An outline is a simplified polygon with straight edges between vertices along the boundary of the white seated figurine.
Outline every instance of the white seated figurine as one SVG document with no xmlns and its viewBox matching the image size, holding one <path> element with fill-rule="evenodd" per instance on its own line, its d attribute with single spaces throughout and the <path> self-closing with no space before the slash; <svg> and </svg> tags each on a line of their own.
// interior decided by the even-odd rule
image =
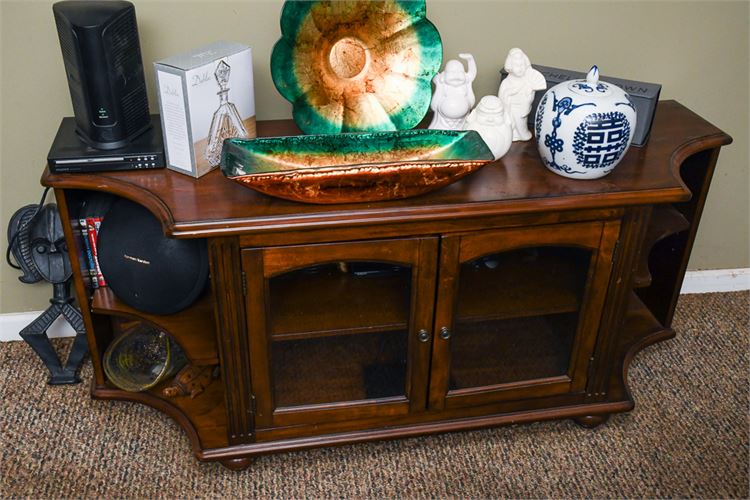
<svg viewBox="0 0 750 500">
<path fill-rule="evenodd" d="M 462 130 L 465 119 L 475 103 L 475 96 L 473 91 L 472 84 L 477 74 L 476 62 L 471 54 L 462 53 L 458 56 L 468 62 L 468 71 L 464 71 L 464 65 L 459 61 L 454 59 L 447 62 L 442 73 L 438 73 L 433 79 L 435 89 L 431 103 L 431 108 L 434 113 L 432 121 L 429 126 L 430 129 L 452 130 Z"/>
<path fill-rule="evenodd" d="M 464 130 L 476 130 L 492 152 L 495 161 L 507 153 L 513 141 L 513 132 L 510 119 L 506 112 L 501 99 L 495 96 L 485 96 L 480 101 L 476 108 L 470 113 L 465 122 Z"/>
<path fill-rule="evenodd" d="M 526 54 L 519 48 L 513 48 L 508 53 L 504 67 L 508 74 L 501 83 L 498 94 L 504 105 L 508 110 L 512 120 L 514 141 L 526 141 L 531 139 L 532 135 L 527 126 L 527 120 L 536 91 L 546 89 L 546 82 L 544 76 L 538 71 L 531 67 L 530 61 Z"/>
</svg>

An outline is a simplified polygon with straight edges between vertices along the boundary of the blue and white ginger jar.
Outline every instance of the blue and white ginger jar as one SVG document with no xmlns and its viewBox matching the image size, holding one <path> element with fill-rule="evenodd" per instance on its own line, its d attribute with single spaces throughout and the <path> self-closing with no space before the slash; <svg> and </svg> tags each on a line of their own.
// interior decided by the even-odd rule
<svg viewBox="0 0 750 500">
<path fill-rule="evenodd" d="M 636 110 L 628 94 L 616 85 L 599 80 L 598 68 L 594 65 L 585 79 L 573 80 L 560 83 L 547 91 L 540 102 L 535 117 L 535 134 L 541 158 L 548 169 L 562 176 L 578 179 L 597 179 L 610 173 L 621 160 L 631 143 L 636 125 Z"/>
</svg>

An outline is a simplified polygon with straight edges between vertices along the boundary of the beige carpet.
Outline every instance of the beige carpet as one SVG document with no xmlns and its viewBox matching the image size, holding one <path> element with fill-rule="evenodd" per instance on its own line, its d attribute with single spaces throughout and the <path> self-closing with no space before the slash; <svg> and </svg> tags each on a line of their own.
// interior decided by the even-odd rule
<svg viewBox="0 0 750 500">
<path fill-rule="evenodd" d="M 644 350 L 634 362 L 629 376 L 637 408 L 631 413 L 614 416 L 608 423 L 591 432 L 568 421 L 551 422 L 261 457 L 246 472 L 233 473 L 218 464 L 199 464 L 190 452 L 187 438 L 176 424 L 155 410 L 129 403 L 91 401 L 87 386 L 47 387 L 45 372 L 29 347 L 19 341 L 0 345 L 1 444 L 0 497 L 285 497 L 563 497 L 748 497 L 748 384 L 749 362 L 748 318 L 749 292 L 682 296 L 675 321 L 678 338 Z M 87 382 L 92 376 L 88 362 L 82 373 Z"/>
</svg>

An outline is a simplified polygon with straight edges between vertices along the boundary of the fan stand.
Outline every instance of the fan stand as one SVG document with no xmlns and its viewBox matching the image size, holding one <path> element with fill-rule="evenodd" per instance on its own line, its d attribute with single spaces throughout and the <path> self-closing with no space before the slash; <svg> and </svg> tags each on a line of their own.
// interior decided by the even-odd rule
<svg viewBox="0 0 750 500">
<path fill-rule="evenodd" d="M 24 341 L 30 345 L 42 360 L 50 372 L 50 377 L 48 381 L 49 385 L 76 384 L 81 382 L 78 371 L 83 360 L 88 351 L 85 328 L 81 312 L 72 305 L 73 298 L 70 294 L 70 279 L 62 283 L 53 283 L 53 297 L 50 301 L 51 305 L 39 316 L 19 333 Z M 47 334 L 47 330 L 60 315 L 76 330 L 75 339 L 64 368 Z"/>
</svg>

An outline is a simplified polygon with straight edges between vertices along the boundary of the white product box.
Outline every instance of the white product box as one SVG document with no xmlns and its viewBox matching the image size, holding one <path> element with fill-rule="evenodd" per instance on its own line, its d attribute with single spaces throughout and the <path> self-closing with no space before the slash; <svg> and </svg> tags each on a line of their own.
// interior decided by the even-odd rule
<svg viewBox="0 0 750 500">
<path fill-rule="evenodd" d="M 221 148 L 224 139 L 231 137 L 256 137 L 256 126 L 251 48 L 241 44 L 226 42 L 218 42 L 183 54 L 173 56 L 154 63 L 164 140 L 167 168 L 195 177 L 200 177 L 219 165 Z"/>
</svg>

